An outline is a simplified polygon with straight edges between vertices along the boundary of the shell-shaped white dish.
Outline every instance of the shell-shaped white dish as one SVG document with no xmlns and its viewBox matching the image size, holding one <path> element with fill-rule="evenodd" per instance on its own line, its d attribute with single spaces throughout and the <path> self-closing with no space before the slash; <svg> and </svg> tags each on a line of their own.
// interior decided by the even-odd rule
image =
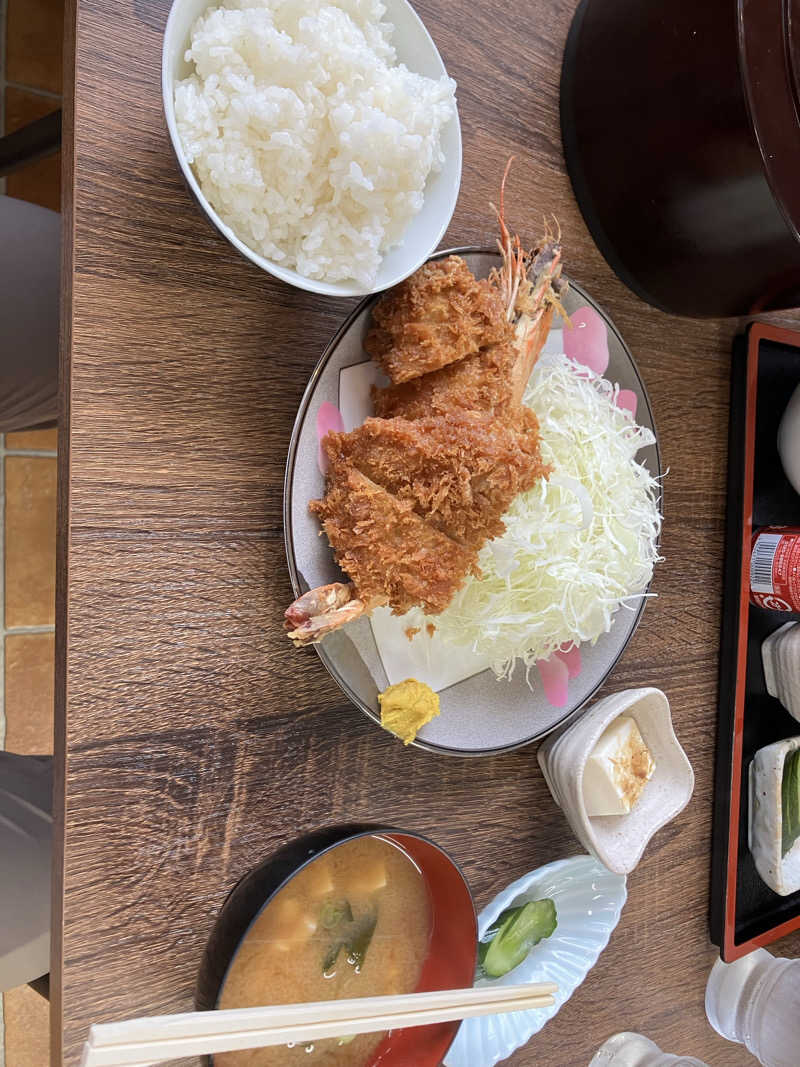
<svg viewBox="0 0 800 1067">
<path fill-rule="evenodd" d="M 750 800 L 748 831 L 749 847 L 760 877 L 777 895 L 786 896 L 800 890 L 800 838 L 795 842 L 786 855 L 782 855 L 782 786 L 784 763 L 789 754 L 800 747 L 800 737 L 794 737 L 767 745 L 757 751 L 751 763 L 749 772 Z"/>
<path fill-rule="evenodd" d="M 766 687 L 769 694 L 777 699 L 796 720 L 800 721 L 800 622 L 787 622 L 763 641 L 761 651 Z"/>
<path fill-rule="evenodd" d="M 654 688 L 640 688 L 613 694 L 596 703 L 579 719 L 558 735 L 550 735 L 539 748 L 538 759 L 553 797 L 563 810 L 573 831 L 585 848 L 612 871 L 625 875 L 635 868 L 652 836 L 688 804 L 694 789 L 693 769 L 674 732 L 668 700 L 663 692 Z M 583 794 L 583 774 L 588 757 L 608 725 L 622 714 L 633 717 L 656 764 L 656 770 L 629 814 L 614 816 L 588 816 Z"/>
<path fill-rule="evenodd" d="M 261 255 L 242 240 L 222 219 L 206 197 L 186 156 L 177 127 L 174 104 L 175 83 L 192 73 L 184 58 L 192 27 L 199 16 L 214 4 L 214 0 L 173 0 L 165 30 L 162 54 L 162 91 L 164 112 L 171 142 L 183 174 L 194 196 L 214 226 L 245 256 L 262 269 L 289 284 L 308 291 L 336 297 L 360 296 L 384 290 L 402 281 L 422 265 L 440 242 L 453 215 L 460 187 L 462 164 L 462 142 L 458 113 L 443 127 L 440 146 L 445 159 L 442 168 L 428 177 L 421 210 L 409 223 L 401 242 L 384 254 L 374 285 L 367 288 L 355 281 L 330 282 L 308 278 Z M 394 26 L 393 42 L 398 61 L 417 73 L 436 79 L 447 73 L 437 48 L 421 19 L 407 0 L 385 0 L 385 19 Z"/>
<path fill-rule="evenodd" d="M 536 899 L 551 898 L 555 901 L 558 925 L 553 935 L 536 945 L 523 962 L 502 978 L 480 980 L 476 985 L 484 986 L 494 983 L 512 985 L 529 982 L 552 981 L 558 984 L 553 1007 L 465 1020 L 444 1060 L 445 1067 L 491 1067 L 523 1045 L 553 1017 L 583 981 L 605 947 L 618 922 L 626 897 L 626 878 L 611 872 L 592 857 L 583 855 L 551 863 L 519 879 L 498 895 L 478 916 L 479 936 L 483 935 L 504 909 Z"/>
</svg>

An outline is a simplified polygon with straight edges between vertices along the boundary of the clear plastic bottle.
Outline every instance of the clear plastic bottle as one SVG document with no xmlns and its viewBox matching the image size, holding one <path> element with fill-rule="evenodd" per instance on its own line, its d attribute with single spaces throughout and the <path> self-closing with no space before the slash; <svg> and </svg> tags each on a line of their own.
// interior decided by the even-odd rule
<svg viewBox="0 0 800 1067">
<path fill-rule="evenodd" d="M 654 1042 L 640 1034 L 631 1032 L 621 1032 L 608 1039 L 591 1060 L 589 1067 L 708 1067 L 703 1062 L 694 1058 L 663 1053 Z"/>
<path fill-rule="evenodd" d="M 800 1061 L 800 960 L 776 958 L 763 949 L 758 949 L 728 965 L 718 958 L 711 971 L 706 988 L 705 1007 L 709 1023 L 724 1038 L 744 1045 L 764 1067 L 796 1067 Z"/>
</svg>

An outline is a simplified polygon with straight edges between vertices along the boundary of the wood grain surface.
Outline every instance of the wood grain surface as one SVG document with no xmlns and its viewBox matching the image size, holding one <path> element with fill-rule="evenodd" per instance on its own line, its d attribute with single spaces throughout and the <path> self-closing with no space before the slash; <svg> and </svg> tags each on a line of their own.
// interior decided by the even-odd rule
<svg viewBox="0 0 800 1067">
<path fill-rule="evenodd" d="M 281 632 L 281 612 L 291 598 L 282 542 L 281 498 L 286 452 L 297 403 L 325 343 L 353 304 L 292 291 L 243 259 L 209 224 L 187 191 L 168 142 L 160 97 L 160 48 L 169 0 L 73 0 L 69 13 L 65 95 L 65 192 L 64 418 L 62 422 L 57 707 L 59 782 L 53 976 L 54 1062 L 75 1065 L 90 1022 L 190 1009 L 198 961 L 217 910 L 235 881 L 269 851 L 303 830 L 346 820 L 384 820 L 432 835 L 462 863 L 479 907 L 521 873 L 581 850 L 544 785 L 532 747 L 500 758 L 463 760 L 404 749 L 347 703 L 311 651 L 295 652 Z M 667 1049 L 726 1067 L 753 1062 L 742 1048 L 720 1040 L 705 1022 L 702 993 L 715 952 L 707 937 L 712 783 L 720 617 L 730 345 L 738 323 L 674 319 L 643 304 L 617 281 L 588 237 L 565 175 L 557 121 L 560 59 L 575 0 L 537 0 L 516 9 L 497 0 L 423 0 L 417 5 L 457 82 L 464 141 L 463 190 L 444 245 L 490 242 L 494 232 L 489 208 L 509 153 L 518 157 L 508 192 L 508 219 L 532 242 L 545 212 L 557 214 L 563 229 L 567 270 L 607 309 L 633 351 L 652 398 L 666 468 L 663 562 L 643 621 L 606 690 L 654 683 L 668 692 L 678 734 L 695 767 L 698 785 L 689 809 L 657 836 L 629 882 L 629 900 L 611 943 L 584 985 L 540 1035 L 506 1062 L 517 1067 L 583 1067 L 604 1038 L 622 1029 L 641 1030 Z M 797 954 L 798 938 L 775 949 Z"/>
</svg>

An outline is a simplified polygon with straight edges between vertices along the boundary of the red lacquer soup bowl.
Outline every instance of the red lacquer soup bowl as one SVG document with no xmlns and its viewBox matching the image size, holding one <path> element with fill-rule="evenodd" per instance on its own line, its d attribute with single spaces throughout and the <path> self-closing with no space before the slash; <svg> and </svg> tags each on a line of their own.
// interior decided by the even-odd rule
<svg viewBox="0 0 800 1067">
<path fill-rule="evenodd" d="M 442 849 L 421 834 L 379 825 L 351 825 L 320 829 L 288 843 L 249 872 L 235 885 L 222 907 L 208 941 L 198 977 L 196 1004 L 201 1011 L 218 1008 L 224 987 L 248 933 L 271 902 L 302 873 L 324 855 L 358 839 L 377 838 L 396 847 L 416 867 L 422 879 L 429 917 L 427 947 L 421 954 L 421 971 L 414 991 L 422 992 L 473 986 L 477 947 L 476 915 L 469 886 L 455 862 Z M 459 1025 L 458 1021 L 389 1031 L 371 1055 L 368 1067 L 438 1067 L 455 1037 Z M 312 1055 L 306 1059 L 311 1067 Z M 369 995 L 366 991 L 354 995 Z"/>
</svg>

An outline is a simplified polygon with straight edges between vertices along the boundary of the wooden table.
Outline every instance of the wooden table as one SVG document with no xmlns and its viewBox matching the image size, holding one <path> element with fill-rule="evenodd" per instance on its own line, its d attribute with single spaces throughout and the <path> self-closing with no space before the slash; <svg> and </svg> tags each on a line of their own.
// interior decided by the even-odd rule
<svg viewBox="0 0 800 1067">
<path fill-rule="evenodd" d="M 58 599 L 57 754 L 62 773 L 58 791 L 53 998 L 54 1063 L 76 1064 L 90 1022 L 190 1008 L 198 960 L 215 915 L 229 888 L 254 862 L 300 831 L 341 820 L 385 819 L 431 834 L 461 862 L 481 907 L 495 891 L 526 870 L 581 850 L 543 783 L 532 747 L 500 758 L 463 760 L 403 749 L 345 701 L 312 652 L 295 652 L 281 631 L 281 612 L 292 596 L 284 559 L 281 505 L 285 456 L 294 414 L 309 372 L 352 303 L 314 297 L 279 284 L 240 257 L 212 228 L 186 191 L 170 147 L 160 104 L 160 48 L 169 0 L 71 0 L 67 55 L 65 169 L 64 417 L 60 447 L 62 501 Z M 609 947 L 565 1009 L 508 1064 L 583 1067 L 604 1038 L 621 1029 L 642 1030 L 670 1051 L 693 1054 L 720 1067 L 752 1063 L 742 1048 L 721 1041 L 705 1023 L 702 991 L 715 954 L 707 935 L 712 766 L 715 732 L 730 345 L 737 323 L 673 319 L 641 303 L 615 279 L 586 232 L 564 172 L 558 125 L 558 67 L 575 0 L 537 0 L 513 12 L 499 0 L 423 0 L 418 5 L 458 85 L 465 154 L 462 192 L 445 244 L 484 243 L 494 239 L 489 209 L 508 154 L 519 156 L 509 191 L 509 217 L 522 232 L 535 237 L 543 212 L 554 212 L 562 223 L 568 271 L 605 306 L 626 338 L 648 382 L 667 468 L 663 554 L 652 605 L 607 688 L 654 684 L 669 693 L 678 734 L 694 764 L 698 782 L 691 806 L 657 837 L 629 881 L 629 901 Z M 798 941 L 776 947 L 797 955 Z"/>
</svg>

